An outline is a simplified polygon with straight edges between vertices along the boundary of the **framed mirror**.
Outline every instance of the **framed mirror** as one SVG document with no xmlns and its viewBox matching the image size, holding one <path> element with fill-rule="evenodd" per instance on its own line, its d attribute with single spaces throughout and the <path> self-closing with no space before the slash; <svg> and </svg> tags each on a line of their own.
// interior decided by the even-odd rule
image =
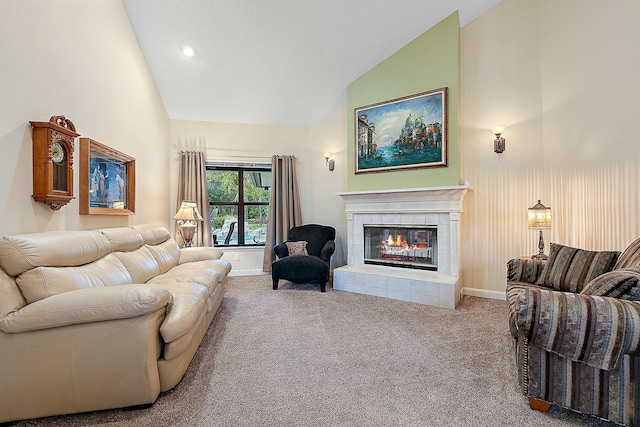
<svg viewBox="0 0 640 427">
<path fill-rule="evenodd" d="M 80 147 L 79 214 L 84 215 L 98 214 L 105 215 L 130 215 L 135 213 L 135 159 L 125 154 L 89 138 L 80 138 Z"/>
</svg>

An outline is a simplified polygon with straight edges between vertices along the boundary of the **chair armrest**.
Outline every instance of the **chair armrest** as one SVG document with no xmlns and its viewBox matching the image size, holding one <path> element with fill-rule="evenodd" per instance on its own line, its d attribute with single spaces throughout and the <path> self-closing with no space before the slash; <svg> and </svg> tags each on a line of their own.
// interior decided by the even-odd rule
<svg viewBox="0 0 640 427">
<path fill-rule="evenodd" d="M 192 247 L 188 248 L 180 248 L 180 256 L 178 264 L 182 264 L 186 263 L 207 260 L 214 260 L 222 258 L 223 253 L 220 249 L 212 247 Z"/>
<path fill-rule="evenodd" d="M 612 298 L 532 288 L 521 293 L 516 308 L 516 326 L 519 336 L 528 339 L 531 345 L 537 346 L 571 360 L 583 363 L 601 369 L 610 370 L 615 369 L 621 354 L 634 354 L 640 349 L 640 303 Z"/>
<path fill-rule="evenodd" d="M 274 253 L 276 254 L 278 258 L 283 258 L 289 256 L 288 249 L 285 243 L 284 242 L 277 245 L 273 248 Z"/>
<path fill-rule="evenodd" d="M 59 327 L 77 324 L 138 317 L 160 310 L 164 310 L 172 303 L 173 298 L 169 291 L 162 287 L 151 285 L 122 285 L 116 286 L 80 289 L 59 294 L 37 301 L 0 320 L 0 331 L 7 333 L 18 333 Z"/>
<path fill-rule="evenodd" d="M 330 259 L 333 254 L 335 250 L 335 241 L 331 240 L 326 242 L 326 243 L 322 249 L 320 254 L 320 258 L 324 261 L 328 263 L 330 262 Z"/>
<path fill-rule="evenodd" d="M 547 261 L 545 260 L 516 258 L 508 261 L 507 266 L 507 282 L 523 282 L 533 284 L 535 284 L 539 277 Z"/>
</svg>

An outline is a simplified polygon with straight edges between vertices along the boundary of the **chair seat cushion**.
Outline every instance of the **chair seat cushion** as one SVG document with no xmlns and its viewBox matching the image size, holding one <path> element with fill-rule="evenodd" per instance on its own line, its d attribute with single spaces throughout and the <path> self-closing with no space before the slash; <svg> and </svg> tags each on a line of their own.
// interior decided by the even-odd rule
<svg viewBox="0 0 640 427">
<path fill-rule="evenodd" d="M 314 281 L 320 281 L 327 282 L 329 275 L 329 265 L 323 261 L 319 257 L 313 256 L 306 256 L 300 255 L 298 256 L 290 256 L 277 260 L 272 263 L 272 278 L 288 280 L 295 283 L 302 283 Z"/>
</svg>

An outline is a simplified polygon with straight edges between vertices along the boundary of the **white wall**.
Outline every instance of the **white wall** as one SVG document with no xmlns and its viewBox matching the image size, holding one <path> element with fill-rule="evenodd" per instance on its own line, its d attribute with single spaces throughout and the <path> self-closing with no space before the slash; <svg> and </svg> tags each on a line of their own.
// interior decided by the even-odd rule
<svg viewBox="0 0 640 427">
<path fill-rule="evenodd" d="M 0 58 L 0 145 L 3 154 L 0 158 L 0 233 L 7 234 L 63 229 L 83 229 L 151 222 L 169 225 L 170 210 L 167 189 L 169 185 L 167 170 L 169 125 L 167 115 L 120 0 L 95 0 L 88 2 L 69 0 L 0 0 Z M 78 208 L 78 166 L 75 167 L 74 188 L 76 199 L 57 212 L 32 199 L 32 150 L 30 121 L 48 121 L 52 115 L 64 115 L 75 123 L 77 132 L 136 158 L 137 179 L 136 216 L 80 216 Z M 79 146 L 76 142 L 74 157 L 77 166 Z"/>
<path fill-rule="evenodd" d="M 312 170 L 312 197 L 308 212 L 309 222 L 330 225 L 336 228 L 336 250 L 331 261 L 332 269 L 346 264 L 347 242 L 347 225 L 343 199 L 336 195 L 337 192 L 344 192 L 347 188 L 348 159 L 346 150 L 347 144 L 347 109 L 345 105 L 330 114 L 310 128 L 308 147 L 314 160 L 311 164 Z M 335 171 L 329 171 L 323 159 L 323 152 L 330 152 L 335 162 Z"/>
<path fill-rule="evenodd" d="M 501 292 L 505 290 L 505 264 L 512 257 L 537 253 L 537 231 L 527 229 L 526 210 L 540 200 L 553 211 L 553 227 L 545 235 L 547 254 L 550 241 L 591 249 L 623 249 L 640 234 L 639 210 L 640 146 L 636 124 L 640 115 L 640 28 L 637 23 L 640 12 L 640 1 L 618 0 L 605 4 L 595 0 L 534 1 L 505 0 L 493 9 L 461 29 L 462 88 L 461 95 L 461 179 L 470 182 L 474 189 L 466 198 L 462 235 L 462 267 L 465 287 Z M 502 154 L 493 153 L 491 126 L 505 123 L 506 151 Z"/>
</svg>

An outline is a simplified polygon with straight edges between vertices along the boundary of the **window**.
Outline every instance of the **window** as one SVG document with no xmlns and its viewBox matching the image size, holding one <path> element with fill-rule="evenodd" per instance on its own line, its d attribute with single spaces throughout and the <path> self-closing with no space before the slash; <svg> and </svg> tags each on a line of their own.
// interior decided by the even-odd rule
<svg viewBox="0 0 640 427">
<path fill-rule="evenodd" d="M 240 246 L 250 246 L 265 245 L 266 236 L 271 177 L 271 164 L 225 164 L 207 163 L 207 185 L 210 208 L 210 218 L 213 238 L 216 245 Z"/>
</svg>

